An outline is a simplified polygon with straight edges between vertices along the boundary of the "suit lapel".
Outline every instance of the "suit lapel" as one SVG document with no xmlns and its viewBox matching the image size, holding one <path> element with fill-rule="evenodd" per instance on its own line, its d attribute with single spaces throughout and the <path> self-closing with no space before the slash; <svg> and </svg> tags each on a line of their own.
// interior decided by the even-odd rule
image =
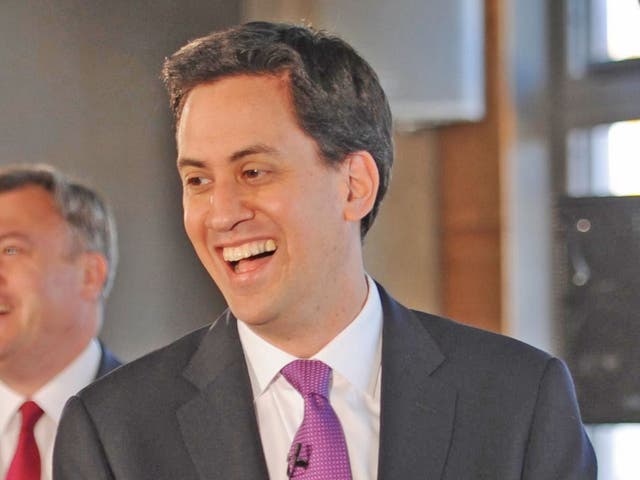
<svg viewBox="0 0 640 480">
<path fill-rule="evenodd" d="M 183 373 L 186 378 L 198 388 L 199 393 L 178 410 L 178 419 L 183 437 L 200 477 L 204 479 L 254 478 L 268 478 L 267 470 L 255 416 L 251 387 L 241 346 L 237 332 L 236 321 L 228 311 L 217 320 L 206 335 Z"/>
<path fill-rule="evenodd" d="M 445 359 L 434 340 L 413 313 L 393 300 L 379 285 L 384 315 L 382 358 L 381 420 L 379 466 L 379 480 L 392 480 L 402 478 L 416 478 L 441 479 L 442 473 L 451 441 L 455 413 L 456 389 L 437 380 L 431 375 Z"/>
</svg>

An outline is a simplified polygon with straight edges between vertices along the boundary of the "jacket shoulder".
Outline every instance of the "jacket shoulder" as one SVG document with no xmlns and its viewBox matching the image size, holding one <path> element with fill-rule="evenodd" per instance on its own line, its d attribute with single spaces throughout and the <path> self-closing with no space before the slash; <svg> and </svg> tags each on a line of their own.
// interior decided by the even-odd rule
<svg viewBox="0 0 640 480">
<path fill-rule="evenodd" d="M 513 357 L 518 358 L 524 357 L 524 361 L 545 362 L 551 358 L 550 354 L 515 338 L 463 324 L 450 319 L 419 311 L 411 310 L 412 313 L 438 344 L 445 356 L 456 356 L 463 352 L 465 356 L 473 355 L 485 358 L 496 358 L 501 362 Z"/>
<path fill-rule="evenodd" d="M 479 396 L 519 396 L 531 399 L 535 398 L 547 371 L 554 365 L 558 365 L 562 370 L 566 370 L 565 363 L 550 354 L 516 339 L 503 335 L 458 323 L 449 319 L 416 311 L 411 312 L 438 346 L 444 358 L 443 362 L 435 373 L 436 377 L 453 385 L 473 398 Z"/>
<path fill-rule="evenodd" d="M 133 402 L 137 402 L 151 394 L 163 395 L 180 384 L 188 384 L 182 377 L 182 372 L 210 327 L 206 326 L 194 331 L 167 345 L 144 355 L 137 359 L 123 365 L 86 387 L 77 394 L 87 406 Z"/>
</svg>

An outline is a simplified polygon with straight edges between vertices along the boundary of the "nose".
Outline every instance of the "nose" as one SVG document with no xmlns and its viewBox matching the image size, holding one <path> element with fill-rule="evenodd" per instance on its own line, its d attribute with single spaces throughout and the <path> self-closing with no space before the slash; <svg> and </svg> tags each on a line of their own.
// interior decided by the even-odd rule
<svg viewBox="0 0 640 480">
<path fill-rule="evenodd" d="M 213 189 L 208 198 L 208 205 L 205 222 L 205 226 L 210 229 L 221 232 L 233 230 L 239 224 L 253 218 L 254 214 L 253 210 L 249 206 L 249 197 L 247 193 L 243 191 L 242 187 L 231 181 L 226 182 L 218 182 Z"/>
</svg>

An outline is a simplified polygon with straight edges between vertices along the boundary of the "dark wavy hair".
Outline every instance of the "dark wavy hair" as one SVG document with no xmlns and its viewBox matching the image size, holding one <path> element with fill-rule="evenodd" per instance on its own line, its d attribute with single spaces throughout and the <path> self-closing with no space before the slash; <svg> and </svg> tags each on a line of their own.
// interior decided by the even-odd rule
<svg viewBox="0 0 640 480">
<path fill-rule="evenodd" d="M 379 172 L 380 184 L 372 211 L 361 221 L 361 234 L 363 238 L 372 225 L 389 184 L 393 159 L 392 122 L 390 110 L 386 96 L 373 69 L 351 46 L 338 37 L 302 26 L 264 22 L 251 22 L 204 36 L 192 41 L 165 60 L 162 76 L 170 97 L 170 104 L 177 126 L 187 96 L 194 87 L 225 77 L 242 74 L 287 74 L 297 119 L 302 129 L 315 140 L 325 161 L 332 165 L 339 164 L 350 153 L 362 150 L 368 151 L 374 158 Z"/>
</svg>

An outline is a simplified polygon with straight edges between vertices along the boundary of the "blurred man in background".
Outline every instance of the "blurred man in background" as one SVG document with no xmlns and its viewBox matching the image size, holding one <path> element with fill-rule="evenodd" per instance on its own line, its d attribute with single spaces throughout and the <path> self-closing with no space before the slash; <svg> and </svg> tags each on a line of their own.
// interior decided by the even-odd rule
<svg viewBox="0 0 640 480">
<path fill-rule="evenodd" d="M 66 399 L 94 380 L 119 365 L 118 360 L 96 339 L 102 323 L 103 307 L 114 278 L 117 256 L 115 223 L 107 206 L 93 189 L 69 179 L 51 167 L 22 165 L 0 168 L 0 478 L 8 480 L 38 480 L 51 478 L 51 459 L 56 429 Z"/>
</svg>

